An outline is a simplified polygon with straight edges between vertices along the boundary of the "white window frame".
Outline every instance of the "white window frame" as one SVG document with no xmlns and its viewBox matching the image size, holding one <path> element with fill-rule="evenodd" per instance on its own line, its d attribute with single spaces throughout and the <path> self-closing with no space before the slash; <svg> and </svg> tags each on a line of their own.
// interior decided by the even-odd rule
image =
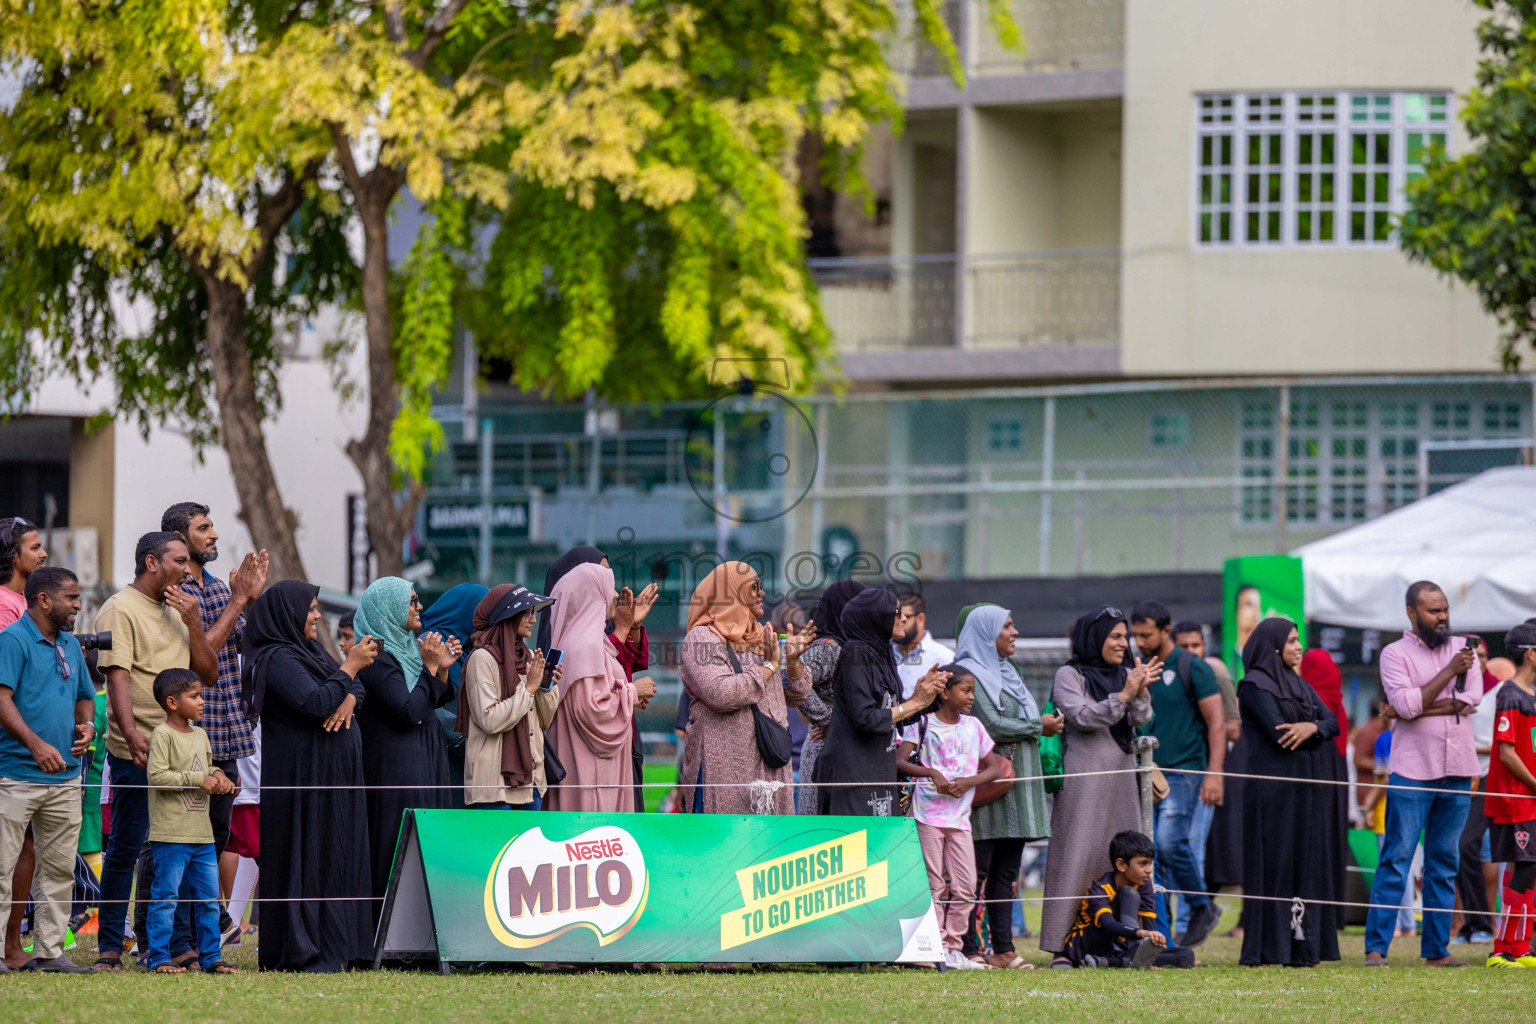
<svg viewBox="0 0 1536 1024">
<path fill-rule="evenodd" d="M 1454 152 L 1457 102 L 1454 94 L 1444 90 L 1373 90 L 1256 90 L 1197 94 L 1193 106 L 1191 245 L 1200 250 L 1256 250 L 1338 248 L 1395 248 L 1398 244 L 1395 230 L 1385 239 L 1352 240 L 1352 134 L 1357 127 L 1388 131 L 1390 137 L 1389 198 L 1385 210 L 1396 217 L 1407 211 L 1404 189 L 1409 175 L 1407 144 L 1409 134 L 1443 133 L 1447 152 Z M 1334 153 L 1333 240 L 1323 241 L 1297 239 L 1299 134 L 1317 134 L 1326 122 L 1301 121 L 1301 98 L 1334 98 Z M 1248 241 L 1248 140 L 1251 133 L 1273 134 L 1278 127 L 1283 136 L 1282 161 L 1281 233 L 1277 240 Z M 1231 137 L 1231 203 L 1225 209 L 1231 216 L 1231 240 L 1216 240 L 1220 230 L 1213 229 L 1213 240 L 1201 241 L 1202 147 L 1206 138 L 1218 140 L 1223 136 Z M 1357 126 L 1352 120 L 1354 98 L 1388 97 L 1388 120 L 1363 122 Z M 1443 97 L 1444 121 L 1407 121 L 1409 96 L 1424 96 L 1426 111 L 1435 107 L 1431 99 Z M 1202 123 L 1202 104 L 1230 100 L 1230 120 Z M 1265 116 L 1256 120 L 1261 102 L 1266 116 L 1275 96 L 1281 99 L 1282 118 L 1278 123 Z M 1375 208 L 1368 195 L 1367 210 Z M 1373 234 L 1368 220 L 1365 234 Z M 1315 201 L 1305 207 L 1318 210 Z"/>
</svg>

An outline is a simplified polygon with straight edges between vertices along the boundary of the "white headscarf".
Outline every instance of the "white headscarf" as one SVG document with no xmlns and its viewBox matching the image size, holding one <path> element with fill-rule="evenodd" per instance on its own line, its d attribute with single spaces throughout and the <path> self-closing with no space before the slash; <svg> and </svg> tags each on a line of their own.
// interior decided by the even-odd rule
<svg viewBox="0 0 1536 1024">
<path fill-rule="evenodd" d="M 1022 718 L 1039 718 L 1040 714 L 1037 704 L 1010 661 L 997 653 L 996 641 L 1011 613 L 1007 609 L 986 603 L 973 609 L 967 617 L 957 642 L 956 661 L 975 677 L 979 689 L 983 691 L 995 707 L 1001 709 L 1000 693 L 1007 692 L 1018 701 Z"/>
</svg>

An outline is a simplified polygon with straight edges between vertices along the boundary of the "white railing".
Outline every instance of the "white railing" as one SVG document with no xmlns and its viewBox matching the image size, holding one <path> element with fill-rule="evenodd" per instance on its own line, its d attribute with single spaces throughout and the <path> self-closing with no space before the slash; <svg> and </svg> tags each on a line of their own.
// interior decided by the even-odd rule
<svg viewBox="0 0 1536 1024">
<path fill-rule="evenodd" d="M 1114 344 L 1119 338 L 1119 294 L 1121 257 L 1115 249 L 973 257 L 966 263 L 971 316 L 966 344 L 979 348 L 1067 346 L 1089 344 Z"/>
<path fill-rule="evenodd" d="M 979 73 L 1019 73 L 1119 67 L 1123 62 L 1125 38 L 1125 0 L 1012 0 L 1012 14 L 1024 40 L 1024 53 L 1008 50 L 987 27 L 984 0 L 975 0 L 976 54 L 970 65 Z"/>
<path fill-rule="evenodd" d="M 819 259 L 810 261 L 819 288 L 823 311 L 840 351 L 855 352 L 954 345 L 955 334 L 956 284 L 955 256 L 946 254 L 900 258 Z"/>
</svg>

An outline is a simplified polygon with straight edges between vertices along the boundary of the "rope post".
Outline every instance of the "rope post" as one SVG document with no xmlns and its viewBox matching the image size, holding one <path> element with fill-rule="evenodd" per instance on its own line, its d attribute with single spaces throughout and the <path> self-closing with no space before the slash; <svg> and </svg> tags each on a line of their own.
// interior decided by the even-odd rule
<svg viewBox="0 0 1536 1024">
<path fill-rule="evenodd" d="M 1159 743 L 1155 736 L 1140 736 L 1136 741 L 1140 803 L 1141 807 L 1142 831 L 1148 838 L 1154 835 L 1154 816 L 1155 802 L 1151 772 L 1154 765 L 1154 755 Z"/>
</svg>

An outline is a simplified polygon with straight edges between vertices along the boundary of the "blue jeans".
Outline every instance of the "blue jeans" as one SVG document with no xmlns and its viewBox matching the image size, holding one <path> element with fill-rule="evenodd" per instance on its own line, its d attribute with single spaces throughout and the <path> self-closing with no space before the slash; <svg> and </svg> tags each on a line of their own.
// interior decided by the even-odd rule
<svg viewBox="0 0 1536 1024">
<path fill-rule="evenodd" d="M 1202 806 L 1198 796 L 1204 775 L 1180 772 L 1168 774 L 1169 794 L 1157 807 L 1154 828 L 1154 840 L 1157 850 L 1157 871 L 1159 882 L 1167 888 L 1203 894 L 1205 888 L 1203 872 L 1196 860 L 1191 839 L 1198 810 Z M 1181 910 L 1186 906 L 1191 912 L 1210 903 L 1210 897 L 1205 895 L 1189 895 L 1176 900 Z"/>
<path fill-rule="evenodd" d="M 1422 831 L 1424 844 L 1423 917 L 1421 956 L 1427 960 L 1447 957 L 1455 878 L 1459 867 L 1459 842 L 1470 804 L 1470 778 L 1454 777 L 1428 781 L 1412 780 L 1392 772 L 1389 779 L 1391 785 L 1427 790 L 1456 789 L 1456 794 L 1388 790 L 1381 859 L 1374 876 L 1371 903 L 1379 905 L 1368 912 L 1365 950 L 1386 955 L 1391 944 L 1398 907 L 1402 902 L 1412 859 Z"/>
<path fill-rule="evenodd" d="M 1203 880 L 1206 877 L 1204 873 L 1208 841 L 1214 818 L 1215 807 L 1197 801 L 1195 814 L 1192 819 L 1190 840 L 1197 870 Z M 1180 934 L 1187 931 L 1191 914 L 1188 901 L 1179 901 L 1177 905 L 1174 932 Z"/>
<path fill-rule="evenodd" d="M 119 758 L 109 753 L 107 761 L 112 785 L 111 819 L 112 829 L 103 856 L 98 938 L 98 953 L 114 952 L 122 955 L 128 898 L 133 888 L 135 870 L 149 830 L 146 770 L 136 765 L 131 758 Z M 172 955 L 178 956 L 191 948 L 190 903 L 178 903 L 171 941 Z M 139 950 L 146 949 L 147 936 L 139 936 Z M 138 893 L 138 900 L 148 900 L 149 893 Z M 218 949 L 216 935 L 214 949 Z"/>
<path fill-rule="evenodd" d="M 169 945 L 177 906 L 187 906 L 196 925 L 200 965 L 205 969 L 221 961 L 221 940 L 219 929 L 218 863 L 214 843 L 192 843 L 152 842 L 150 846 L 155 862 L 155 874 L 148 918 L 148 959 L 145 966 L 151 970 L 171 960 Z M 186 881 L 194 903 L 176 903 Z"/>
</svg>

